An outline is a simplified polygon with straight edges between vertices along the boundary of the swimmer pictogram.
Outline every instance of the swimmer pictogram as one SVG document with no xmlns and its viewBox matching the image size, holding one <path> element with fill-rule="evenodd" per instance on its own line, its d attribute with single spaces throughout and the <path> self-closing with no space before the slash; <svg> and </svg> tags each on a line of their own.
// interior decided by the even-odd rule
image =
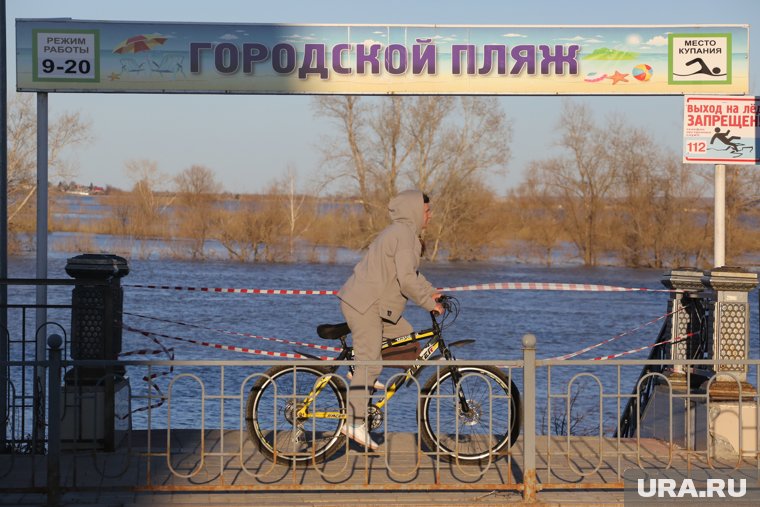
<svg viewBox="0 0 760 507">
<path fill-rule="evenodd" d="M 722 71 L 721 67 L 716 66 L 711 69 L 703 59 L 698 57 L 687 62 L 683 65 L 697 69 L 685 74 L 672 73 L 676 76 L 685 77 L 685 76 L 704 75 L 715 77 L 721 77 L 726 76 L 725 72 L 721 73 Z"/>
</svg>

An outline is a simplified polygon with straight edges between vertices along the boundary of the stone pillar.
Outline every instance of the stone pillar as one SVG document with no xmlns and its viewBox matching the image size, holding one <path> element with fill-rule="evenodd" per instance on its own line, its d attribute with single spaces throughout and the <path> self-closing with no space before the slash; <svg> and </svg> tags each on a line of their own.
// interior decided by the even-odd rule
<svg viewBox="0 0 760 507">
<path fill-rule="evenodd" d="M 702 280 L 703 272 L 694 268 L 677 268 L 665 274 L 660 282 L 667 288 L 678 292 L 671 293 L 668 305 L 668 312 L 670 316 L 670 334 L 669 339 L 673 340 L 679 337 L 687 336 L 697 331 L 700 325 L 697 312 L 690 300 L 697 297 L 697 294 L 705 289 Z M 683 360 L 691 358 L 693 354 L 693 343 L 700 337 L 691 336 L 670 346 L 672 360 Z M 687 378 L 684 365 L 673 365 L 672 371 L 667 375 L 673 389 L 686 389 Z"/>
<path fill-rule="evenodd" d="M 749 358 L 749 346 L 750 318 L 748 293 L 758 285 L 758 276 L 740 268 L 723 266 L 706 273 L 702 280 L 705 286 L 715 291 L 710 304 L 712 311 L 711 333 L 712 337 L 712 358 L 719 360 L 743 360 Z M 738 399 L 739 391 L 738 378 L 744 395 L 755 395 L 756 389 L 747 382 L 747 366 L 718 364 L 715 368 L 716 377 L 710 385 L 710 397 L 717 399 Z"/>
</svg>

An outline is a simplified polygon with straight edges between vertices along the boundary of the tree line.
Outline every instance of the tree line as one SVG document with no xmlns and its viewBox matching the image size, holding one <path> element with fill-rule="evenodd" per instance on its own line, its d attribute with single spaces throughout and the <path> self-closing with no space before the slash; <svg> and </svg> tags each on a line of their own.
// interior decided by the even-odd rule
<svg viewBox="0 0 760 507">
<path fill-rule="evenodd" d="M 338 248 L 362 249 L 387 223 L 387 201 L 399 191 L 413 186 L 431 195 L 434 215 L 424 238 L 428 260 L 464 261 L 506 257 L 549 265 L 557 260 L 576 260 L 587 266 L 610 263 L 634 267 L 708 266 L 712 252 L 713 227 L 711 170 L 681 163 L 681 154 L 665 151 L 645 130 L 618 118 L 600 121 L 587 106 L 567 101 L 554 131 L 557 155 L 532 161 L 518 185 L 502 196 L 492 189 L 488 182 L 509 170 L 512 130 L 508 114 L 494 97 L 328 97 L 315 98 L 313 114 L 330 119 L 336 128 L 320 142 L 325 171 L 307 186 L 298 180 L 295 169 L 289 166 L 262 194 L 237 196 L 224 193 L 213 169 L 195 164 L 172 178 L 162 174 L 155 161 L 130 160 L 125 167 L 133 182 L 131 190 L 109 192 L 109 215 L 89 224 L 52 221 L 50 229 L 106 233 L 136 239 L 173 239 L 178 257 L 205 258 L 207 241 L 216 240 L 230 258 L 243 262 L 285 262 L 318 259 L 318 250 L 333 252 Z M 19 247 L 24 234 L 34 228 L 34 126 L 30 100 L 21 99 L 12 104 L 9 125 L 9 227 L 12 243 Z M 752 169 L 727 166 L 727 263 L 738 263 L 760 246 L 757 227 L 760 179 Z M 51 122 L 51 167 L 68 170 L 60 154 L 64 148 L 88 142 L 91 127 L 76 114 L 67 113 Z"/>
</svg>

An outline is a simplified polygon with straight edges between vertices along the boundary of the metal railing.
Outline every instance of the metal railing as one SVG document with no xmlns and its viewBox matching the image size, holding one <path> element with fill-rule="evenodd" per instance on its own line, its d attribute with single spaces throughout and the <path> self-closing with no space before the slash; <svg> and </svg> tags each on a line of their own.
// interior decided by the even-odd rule
<svg viewBox="0 0 760 507">
<path fill-rule="evenodd" d="M 422 446 L 417 409 L 425 397 L 416 379 L 383 409 L 385 441 L 377 453 L 362 452 L 349 444 L 329 460 L 302 468 L 277 465 L 256 448 L 248 434 L 245 411 L 252 384 L 272 367 L 325 366 L 322 360 L 199 361 L 128 361 L 76 360 L 71 357 L 68 329 L 72 311 L 71 304 L 44 305 L 56 319 L 38 325 L 29 321 L 38 305 L 6 305 L 20 316 L 5 332 L 6 357 L 0 357 L 4 428 L 0 459 L 0 491 L 46 493 L 52 506 L 65 491 L 128 491 L 393 490 L 504 490 L 520 492 L 525 500 L 532 501 L 540 491 L 556 489 L 622 489 L 626 469 L 682 469 L 688 474 L 701 469 L 750 467 L 760 482 L 760 403 L 755 386 L 760 385 L 760 360 L 705 359 L 713 332 L 705 324 L 709 300 L 694 296 L 689 321 L 667 321 L 648 360 L 584 360 L 536 359 L 542 343 L 530 335 L 524 336 L 521 360 L 466 360 L 424 362 L 433 376 L 449 365 L 498 367 L 522 392 L 521 436 L 512 447 L 481 463 L 448 462 L 441 453 Z M 690 337 L 676 355 L 667 338 L 685 333 Z M 724 430 L 725 421 L 714 416 L 724 404 L 736 415 Z M 505 403 L 504 396 L 491 393 L 487 405 Z M 46 281 L 46 285 L 73 286 L 77 280 Z M 722 388 L 714 389 L 718 383 L 712 372 L 722 372 Z M 382 361 L 383 366 L 411 364 L 407 361 Z M 37 285 L 37 280 L 16 280 L 22 285 Z M 52 300 L 68 301 L 69 293 Z M 102 378 L 93 380 L 93 372 L 102 372 Z M 80 372 L 87 372 L 87 382 L 81 381 Z"/>
<path fill-rule="evenodd" d="M 63 492 L 96 489 L 106 491 L 191 491 L 334 490 L 364 488 L 373 490 L 460 489 L 520 491 L 526 500 L 535 499 L 538 491 L 556 489 L 623 489 L 623 473 L 630 468 L 681 468 L 691 470 L 743 465 L 758 469 L 760 404 L 756 392 L 742 393 L 742 384 L 737 381 L 738 398 L 733 402 L 739 415 L 736 424 L 737 444 L 733 454 L 711 437 L 716 421 L 710 419 L 711 407 L 720 401 L 712 398 L 709 383 L 702 389 L 676 390 L 659 370 L 679 364 L 689 376 L 693 368 L 720 367 L 716 361 L 672 360 L 537 360 L 535 339 L 525 337 L 521 361 L 453 361 L 459 365 L 499 366 L 521 388 L 523 400 L 521 439 L 502 455 L 479 465 L 446 462 L 439 453 L 422 447 L 416 426 L 397 432 L 394 427 L 398 420 L 417 421 L 412 409 L 387 405 L 385 416 L 385 444 L 375 453 L 365 453 L 347 445 L 343 452 L 321 464 L 313 463 L 303 469 L 273 464 L 250 443 L 244 412 L 252 381 L 272 366 L 325 365 L 319 361 L 75 361 L 62 359 L 60 337 L 50 337 L 50 355 L 46 361 L 6 362 L 7 367 L 19 366 L 45 369 L 48 373 L 46 456 L 20 449 L 0 457 L 0 483 L 3 491 L 33 491 L 47 493 L 53 505 Z M 125 406 L 117 405 L 116 418 L 130 422 L 116 429 L 114 450 L 104 451 L 96 420 L 103 403 L 97 391 L 70 390 L 62 384 L 63 373 L 75 367 L 126 367 Z M 644 367 L 654 371 L 637 382 L 639 390 L 653 377 L 657 379 L 657 397 L 668 410 L 659 434 L 649 436 L 646 425 L 638 425 L 632 438 L 622 438 L 615 416 L 632 399 L 640 421 L 642 408 L 637 390 L 630 392 L 630 373 Z M 753 373 L 749 380 L 760 385 L 759 360 L 731 361 L 731 365 L 748 365 Z M 156 379 L 169 370 L 160 389 L 140 379 Z M 421 400 L 419 385 L 411 387 L 417 406 Z M 593 426 L 573 424 L 582 413 L 584 421 L 594 420 Z M 452 363 L 433 362 L 431 373 Z"/>
<path fill-rule="evenodd" d="M 48 300 L 59 302 L 45 304 L 23 303 L 10 303 L 3 306 L 2 310 L 7 313 L 7 329 L 0 329 L 0 419 L 4 423 L 4 430 L 0 431 L 0 452 L 44 452 L 45 447 L 46 403 L 46 370 L 35 363 L 46 360 L 46 339 L 48 334 L 57 333 L 64 337 L 65 357 L 68 357 L 71 307 L 69 294 L 59 294 L 56 289 L 72 287 L 76 281 L 67 279 L 14 279 L 0 281 L 2 285 L 13 286 L 13 301 L 23 298 L 34 299 L 36 288 L 42 286 L 53 289 Z M 44 321 L 39 322 L 39 315 L 45 315 Z"/>
</svg>

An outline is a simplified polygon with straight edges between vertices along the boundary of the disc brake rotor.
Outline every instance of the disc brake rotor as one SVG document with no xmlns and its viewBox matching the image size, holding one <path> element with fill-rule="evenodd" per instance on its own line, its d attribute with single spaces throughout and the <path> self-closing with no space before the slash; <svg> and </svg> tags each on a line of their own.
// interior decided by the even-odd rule
<svg viewBox="0 0 760 507">
<path fill-rule="evenodd" d="M 478 424 L 482 417 L 482 407 L 480 403 L 471 400 L 467 400 L 469 410 L 466 412 L 462 410 L 461 406 L 457 405 L 458 416 L 461 426 L 472 426 Z"/>
</svg>

